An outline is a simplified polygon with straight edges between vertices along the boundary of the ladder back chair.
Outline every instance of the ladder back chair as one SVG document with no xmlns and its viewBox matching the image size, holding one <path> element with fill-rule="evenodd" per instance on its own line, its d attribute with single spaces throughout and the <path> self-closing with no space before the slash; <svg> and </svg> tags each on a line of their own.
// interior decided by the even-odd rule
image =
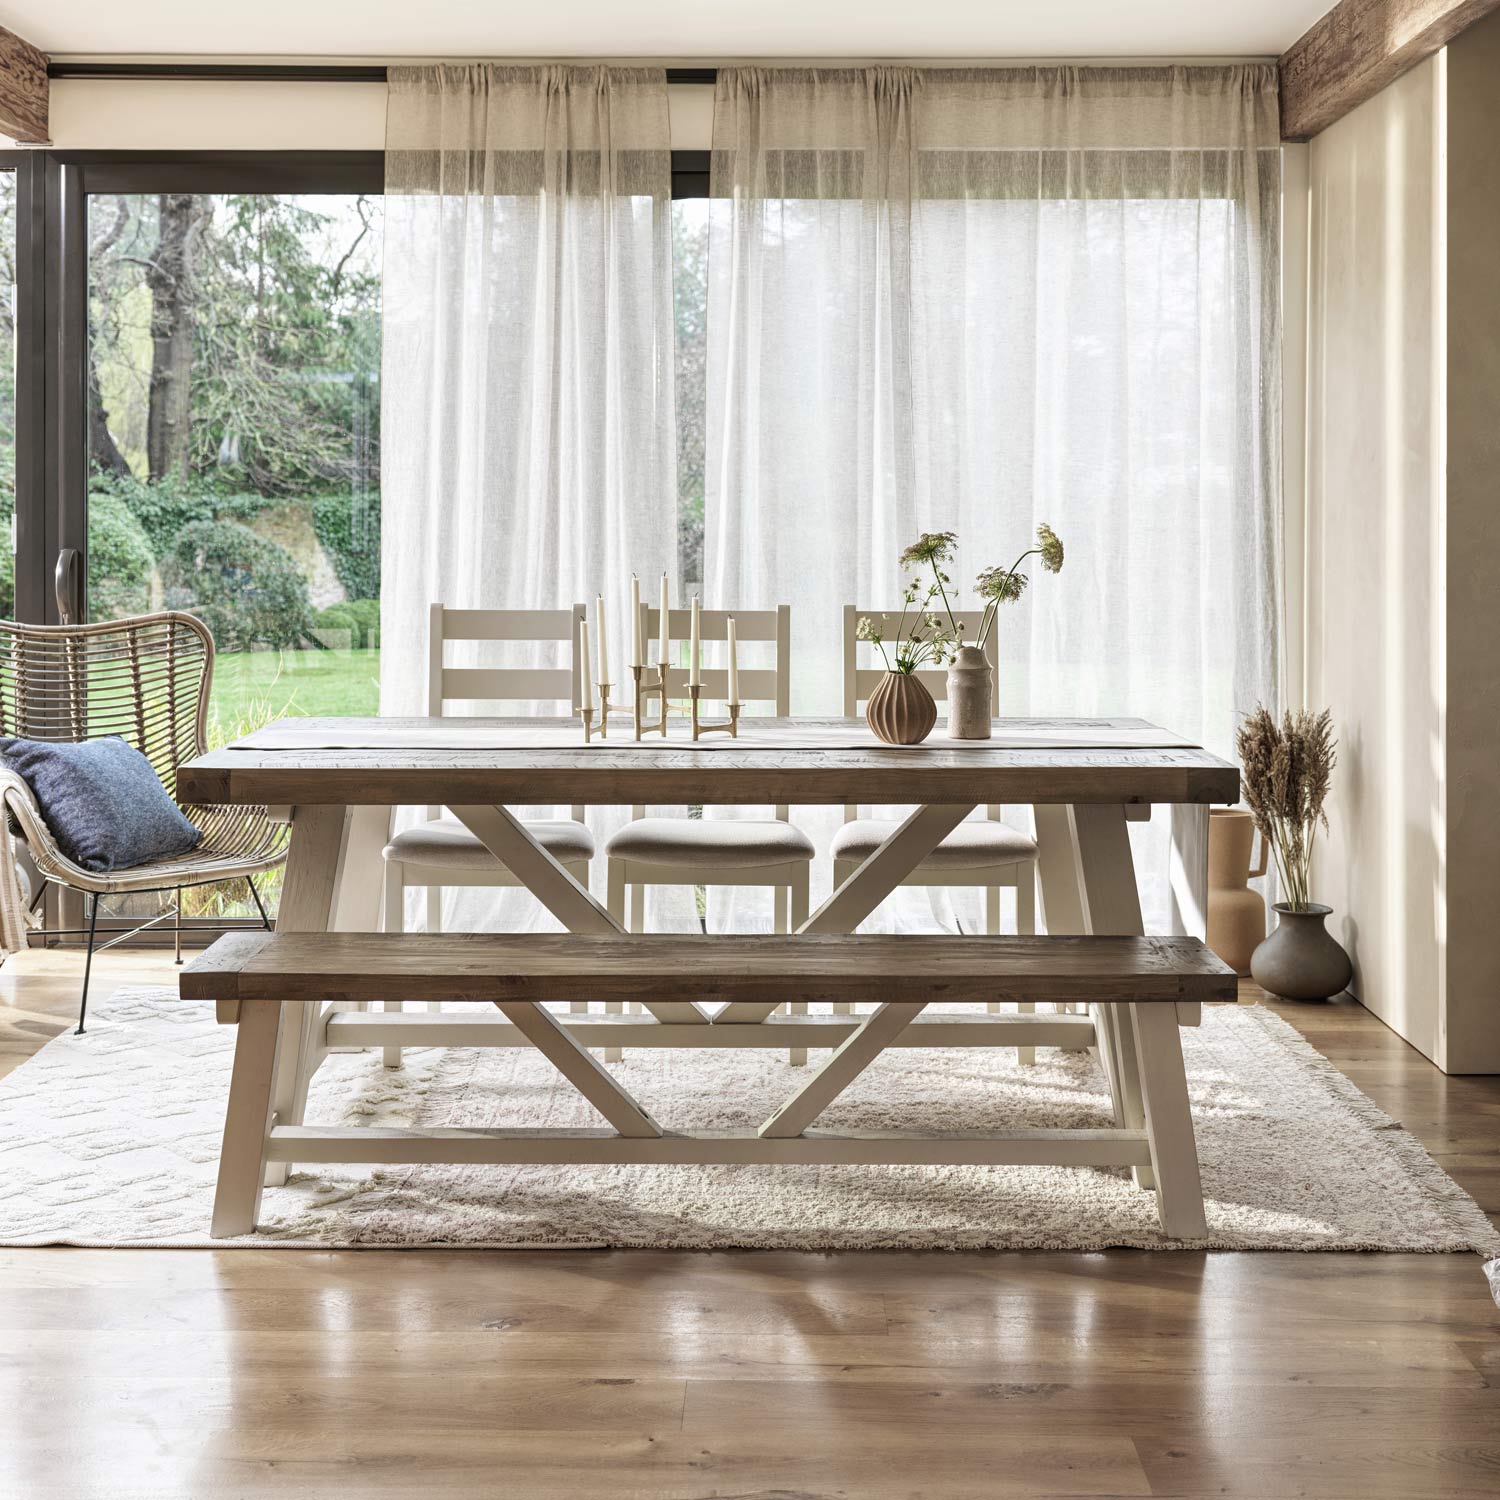
<svg viewBox="0 0 1500 1500">
<path fill-rule="evenodd" d="M 774 931 L 790 933 L 808 918 L 811 866 L 816 851 L 809 836 L 789 823 L 789 807 L 776 806 L 772 818 L 711 820 L 680 817 L 647 817 L 645 807 L 632 807 L 632 820 L 606 843 L 608 910 L 632 932 L 644 932 L 644 896 L 646 886 L 725 886 L 770 887 L 774 893 Z M 763 703 L 779 718 L 790 714 L 790 606 L 785 603 L 771 610 L 700 610 L 700 639 L 705 642 L 726 642 L 730 617 L 735 620 L 738 643 L 772 643 L 773 666 L 737 668 L 741 703 Z M 724 701 L 728 690 L 727 667 L 702 667 L 703 699 Z M 673 641 L 690 638 L 691 609 L 670 609 L 669 626 Z M 642 640 L 656 639 L 660 629 L 660 608 L 642 604 Z M 618 1060 L 617 1050 L 606 1050 L 606 1060 Z M 792 1055 L 794 1063 L 806 1060 L 801 1052 Z"/>
<path fill-rule="evenodd" d="M 986 934 L 997 935 L 1001 930 L 1000 894 L 1003 889 L 1015 890 L 1017 933 L 1028 934 L 1035 932 L 1035 875 L 1037 848 L 1035 840 L 1002 822 L 1000 806 L 989 805 L 984 819 L 963 822 L 901 883 L 906 886 L 983 888 Z M 894 613 L 848 605 L 843 614 L 843 713 L 854 718 L 886 672 L 884 667 L 861 667 L 859 661 L 858 621 L 862 616 L 891 617 Z M 845 806 L 845 823 L 832 840 L 835 889 L 842 884 L 891 830 L 888 821 L 861 818 L 859 807 Z M 947 699 L 946 669 L 920 669 L 915 673 L 940 704 Z M 998 713 L 999 699 L 995 632 L 984 647 L 992 669 L 992 717 Z M 1018 1049 L 1023 1062 L 1033 1061 L 1033 1049 Z M 1021 1004 L 1021 1011 L 1034 1011 L 1034 1005 Z M 991 1003 L 989 1010 L 1000 1011 L 999 1003 Z"/>
<path fill-rule="evenodd" d="M 117 735 L 145 756 L 173 800 L 177 766 L 207 751 L 207 722 L 215 656 L 213 636 L 199 618 L 183 612 L 160 612 L 93 624 L 45 626 L 0 622 L 0 736 L 76 744 Z M 254 878 L 281 865 L 288 845 L 288 827 L 271 821 L 263 807 L 178 805 L 203 836 L 191 852 L 101 873 L 85 870 L 71 861 L 58 846 L 25 779 L 8 769 L 0 769 L 0 791 L 12 834 L 23 840 L 42 877 L 49 883 L 85 894 L 87 943 L 77 1034 L 84 1031 L 92 955 L 171 918 L 181 962 L 181 890 L 243 878 L 264 925 L 270 927 Z M 100 902 L 113 895 L 176 893 L 172 908 L 96 946 Z"/>
<path fill-rule="evenodd" d="M 463 703 L 553 702 L 564 715 L 576 711 L 584 669 L 578 654 L 579 625 L 585 618 L 585 604 L 549 610 L 499 610 L 459 609 L 436 603 L 430 605 L 428 647 L 428 716 L 443 718 L 451 705 Z M 404 930 L 405 890 L 416 887 L 426 890 L 426 930 L 441 931 L 443 890 L 450 888 L 508 888 L 525 886 L 466 826 L 437 807 L 427 807 L 425 820 L 394 836 L 384 850 L 385 870 L 384 926 L 388 932 Z M 527 820 L 527 831 L 587 887 L 595 839 L 584 822 L 585 808 L 574 804 L 567 819 Z M 446 646 L 451 642 L 551 645 L 560 665 L 497 667 L 448 665 Z M 384 1048 L 386 1066 L 399 1066 L 401 1048 Z M 385 1002 L 385 1010 L 402 1010 L 402 1001 Z"/>
</svg>

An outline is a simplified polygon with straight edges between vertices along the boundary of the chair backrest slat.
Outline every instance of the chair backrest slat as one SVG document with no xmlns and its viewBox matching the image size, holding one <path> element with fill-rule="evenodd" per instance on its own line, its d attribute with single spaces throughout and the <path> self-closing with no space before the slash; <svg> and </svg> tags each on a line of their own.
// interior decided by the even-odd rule
<svg viewBox="0 0 1500 1500">
<path fill-rule="evenodd" d="M 742 703 L 761 702 L 772 704 L 771 713 L 783 717 L 790 715 L 790 604 L 783 604 L 771 610 L 748 610 L 700 609 L 700 638 L 707 643 L 727 641 L 729 619 L 735 619 L 737 644 L 774 643 L 772 668 L 739 666 L 739 687 Z M 727 693 L 727 667 L 703 667 L 702 672 L 703 697 L 711 701 L 722 701 Z M 668 611 L 669 630 L 674 646 L 690 640 L 692 608 L 673 608 Z M 643 641 L 649 644 L 659 639 L 661 608 L 641 603 Z"/>
<path fill-rule="evenodd" d="M 450 704 L 553 700 L 564 714 L 572 712 L 579 701 L 578 627 L 587 615 L 583 603 L 556 610 L 492 610 L 458 609 L 435 603 L 430 607 L 428 715 L 441 718 Z M 558 666 L 486 667 L 448 665 L 444 649 L 447 642 L 484 642 L 559 643 Z"/>
<path fill-rule="evenodd" d="M 450 705 L 466 703 L 553 701 L 563 715 L 574 712 L 580 701 L 581 672 L 588 667 L 579 658 L 579 624 L 587 617 L 585 604 L 550 610 L 487 610 L 452 608 L 437 601 L 430 606 L 429 625 L 428 714 L 442 718 Z M 503 642 L 558 645 L 561 665 L 510 667 L 448 666 L 444 646 L 451 641 L 470 643 Z M 442 810 L 434 806 L 426 808 L 428 819 L 436 819 Z M 573 817 L 581 820 L 585 809 L 576 805 L 571 808 Z"/>
</svg>

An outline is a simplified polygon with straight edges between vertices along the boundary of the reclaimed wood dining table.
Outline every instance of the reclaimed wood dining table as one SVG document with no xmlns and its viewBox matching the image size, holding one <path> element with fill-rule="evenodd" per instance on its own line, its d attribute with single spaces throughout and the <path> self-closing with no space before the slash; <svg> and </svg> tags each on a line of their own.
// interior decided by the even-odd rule
<svg viewBox="0 0 1500 1500">
<path fill-rule="evenodd" d="M 739 737 L 585 740 L 576 719 L 287 719 L 184 764 L 177 770 L 177 796 L 190 805 L 265 805 L 292 830 L 276 930 L 280 933 L 372 933 L 381 930 L 382 855 L 396 807 L 448 807 L 571 934 L 627 937 L 606 908 L 533 838 L 512 807 L 542 805 L 865 805 L 906 808 L 887 837 L 799 928 L 801 934 L 850 934 L 977 807 L 988 804 L 1030 805 L 1034 809 L 1042 922 L 1047 936 L 1145 934 L 1128 826 L 1157 806 L 1171 808 L 1170 933 L 1203 936 L 1209 805 L 1235 802 L 1240 784 L 1236 767 L 1166 729 L 1132 718 L 996 719 L 990 740 L 882 745 L 859 720 L 790 718 L 743 721 Z M 256 1068 L 237 1059 L 228 1112 L 215 1233 L 243 1232 L 253 1226 L 261 1183 L 283 1183 L 290 1161 L 265 1153 L 270 1122 L 300 1127 L 313 1072 L 332 1046 L 379 1044 L 383 1027 L 400 1030 L 402 1045 L 477 1043 L 475 1023 L 461 1016 L 361 1017 L 337 1006 L 282 1005 Z M 736 1002 L 711 1015 L 689 1002 L 664 1001 L 637 1025 L 660 1027 L 665 1042 L 712 1025 L 718 1042 L 746 1040 L 769 1019 L 775 1004 Z M 1114 1044 L 1099 1049 L 1114 1070 L 1111 1086 L 1124 1127 L 1141 1126 L 1131 1026 L 1105 1017 Z M 627 1097 L 594 1065 L 588 1098 L 608 1111 Z M 318 1150 L 310 1134 L 303 1159 L 351 1159 Z M 254 1136 L 261 1146 L 232 1159 L 231 1144 Z M 1178 1021 L 1193 1024 L 1198 1007 L 1187 1001 L 1176 1007 Z M 853 1029 L 847 1018 L 828 1020 L 841 1039 Z M 221 1000 L 220 1019 L 238 1020 L 237 1006 Z M 514 1033 L 517 1012 L 496 1023 Z M 1137 1166 L 1137 1179 L 1149 1186 L 1150 1168 Z M 253 1087 L 261 1063 L 268 1087 Z M 570 1016 L 546 1027 L 585 1024 Z"/>
</svg>

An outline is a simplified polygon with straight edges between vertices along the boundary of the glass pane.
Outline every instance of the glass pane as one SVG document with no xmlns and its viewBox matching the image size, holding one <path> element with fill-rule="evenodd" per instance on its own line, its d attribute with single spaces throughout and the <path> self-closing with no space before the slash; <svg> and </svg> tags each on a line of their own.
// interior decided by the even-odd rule
<svg viewBox="0 0 1500 1500">
<path fill-rule="evenodd" d="M 13 619 L 15 614 L 15 404 L 16 382 L 16 177 L 13 169 L 0 169 L 0 618 Z"/>
<path fill-rule="evenodd" d="M 213 715 L 225 725 L 282 714 L 375 712 L 378 692 L 380 198 L 168 194 L 97 196 L 90 201 L 89 611 L 96 620 L 165 607 L 189 609 L 208 620 L 219 648 Z"/>
<path fill-rule="evenodd" d="M 218 645 L 208 735 L 218 745 L 282 715 L 372 714 L 378 711 L 380 552 L 379 421 L 381 199 L 361 196 L 132 194 L 93 196 L 89 202 L 88 600 L 93 621 L 167 608 L 192 611 L 207 622 Z M 207 892 L 197 914 L 223 910 L 229 894 Z"/>
</svg>

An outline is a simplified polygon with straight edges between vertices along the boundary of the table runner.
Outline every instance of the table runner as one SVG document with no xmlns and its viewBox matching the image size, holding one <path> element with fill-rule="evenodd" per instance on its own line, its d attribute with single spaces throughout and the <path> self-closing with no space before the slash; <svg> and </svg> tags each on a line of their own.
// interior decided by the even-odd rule
<svg viewBox="0 0 1500 1500">
<path fill-rule="evenodd" d="M 895 746 L 882 743 L 860 721 L 763 723 L 742 719 L 738 738 L 720 734 L 694 742 L 684 719 L 665 741 L 656 733 L 636 742 L 628 724 L 616 725 L 607 741 L 595 736 L 589 745 L 613 753 L 621 750 L 714 752 L 753 749 L 828 751 L 846 750 L 885 751 L 900 754 L 938 749 L 951 751 L 1105 749 L 1199 749 L 1196 743 L 1149 725 L 1103 725 L 1085 730 L 1065 730 L 1049 724 L 1019 725 L 1000 720 L 990 740 L 958 741 L 939 735 L 917 746 Z M 456 722 L 437 728 L 420 728 L 394 721 L 387 729 L 365 721 L 341 729 L 335 722 L 285 719 L 259 729 L 226 748 L 237 751 L 390 750 L 520 751 L 577 749 L 585 746 L 581 727 L 550 724 L 530 728 Z"/>
</svg>

